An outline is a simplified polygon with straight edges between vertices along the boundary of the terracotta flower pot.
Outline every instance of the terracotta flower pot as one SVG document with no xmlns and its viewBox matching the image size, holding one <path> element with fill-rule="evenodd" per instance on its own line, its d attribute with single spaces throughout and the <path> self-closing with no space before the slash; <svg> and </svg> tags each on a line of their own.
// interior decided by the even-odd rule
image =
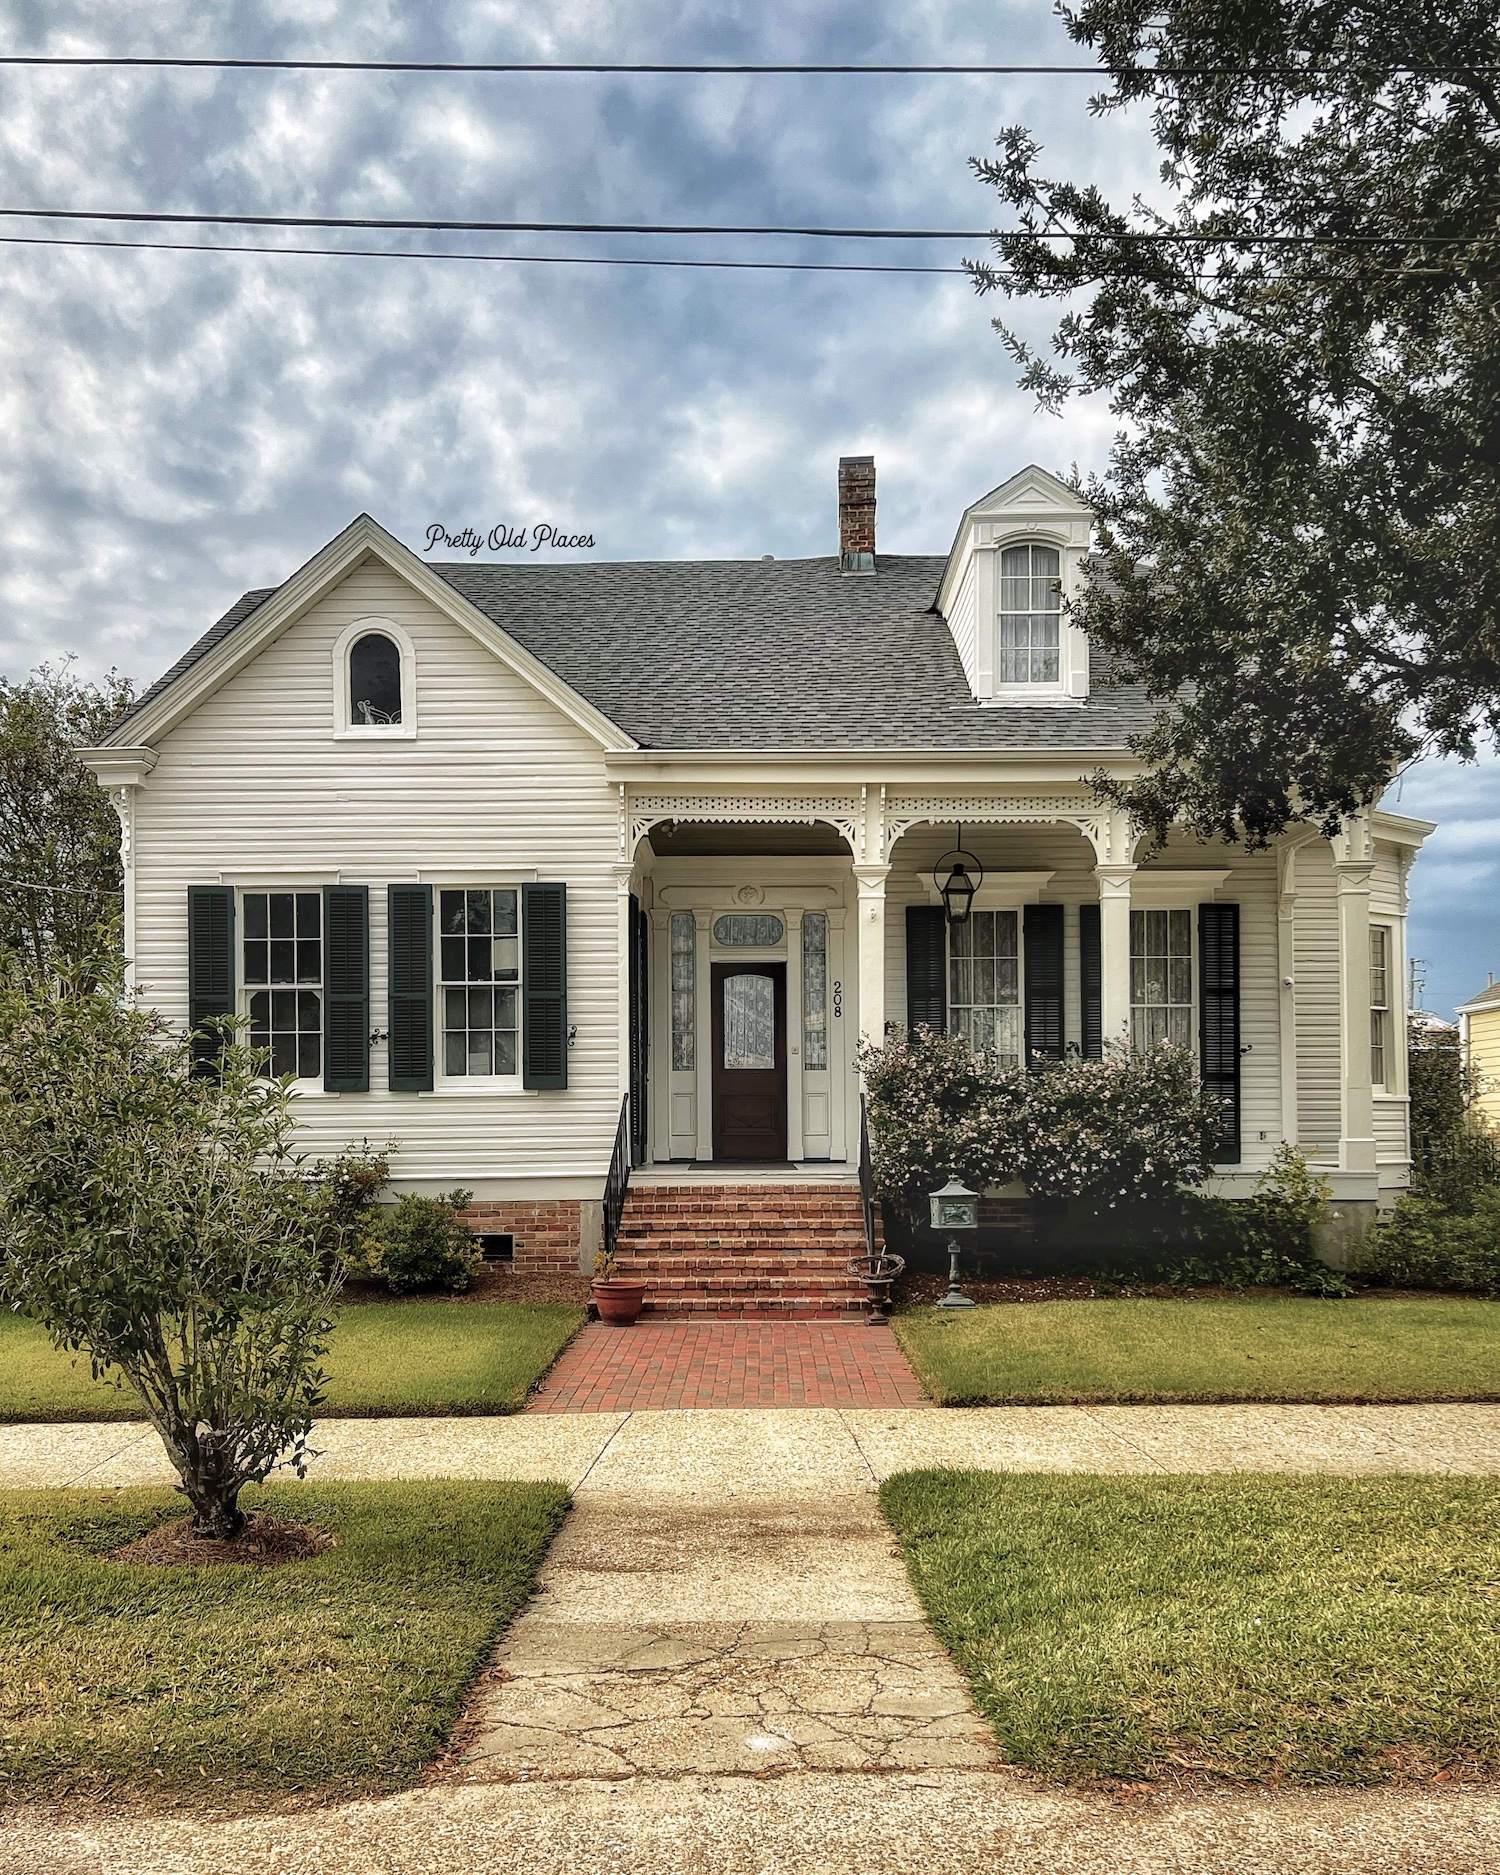
<svg viewBox="0 0 1500 1875">
<path fill-rule="evenodd" d="M 615 1276 L 595 1279 L 592 1285 L 592 1295 L 602 1321 L 622 1325 L 633 1324 L 641 1312 L 645 1293 L 645 1282 L 639 1279 Z"/>
</svg>

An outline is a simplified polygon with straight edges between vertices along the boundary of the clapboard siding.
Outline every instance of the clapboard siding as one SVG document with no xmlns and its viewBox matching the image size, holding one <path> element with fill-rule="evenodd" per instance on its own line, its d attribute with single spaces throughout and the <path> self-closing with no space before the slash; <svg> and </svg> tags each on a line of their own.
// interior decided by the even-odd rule
<svg viewBox="0 0 1500 1875">
<path fill-rule="evenodd" d="M 948 625 L 971 686 L 977 681 L 976 605 L 976 560 L 971 556 L 966 567 L 948 619 Z"/>
<path fill-rule="evenodd" d="M 1339 926 L 1335 875 L 1330 851 L 1323 841 L 1313 841 L 1299 848 L 1296 857 L 1295 974 L 1299 1143 L 1336 1153 L 1341 1133 L 1340 990 Z"/>
<path fill-rule="evenodd" d="M 568 887 L 569 1019 L 578 1029 L 567 1090 L 537 1095 L 449 1090 L 421 1096 L 388 1092 L 384 1045 L 374 1049 L 370 1094 L 308 1095 L 299 1109 L 306 1149 L 322 1153 L 363 1138 L 400 1140 L 397 1173 L 404 1179 L 598 1179 L 609 1159 L 618 1105 L 617 934 L 614 880 L 616 806 L 596 743 L 389 570 L 370 564 L 354 573 L 160 742 L 158 764 L 140 794 L 137 812 L 137 977 L 147 995 L 177 1023 L 186 1019 L 186 888 L 199 883 L 385 883 L 448 874 L 451 882 L 502 883 L 521 876 L 564 881 Z M 386 616 L 408 632 L 416 652 L 419 732 L 416 741 L 335 741 L 332 648 L 346 626 L 365 616 Z M 386 909 L 382 890 L 371 892 L 371 1004 L 373 1026 L 386 1028 Z"/>
</svg>

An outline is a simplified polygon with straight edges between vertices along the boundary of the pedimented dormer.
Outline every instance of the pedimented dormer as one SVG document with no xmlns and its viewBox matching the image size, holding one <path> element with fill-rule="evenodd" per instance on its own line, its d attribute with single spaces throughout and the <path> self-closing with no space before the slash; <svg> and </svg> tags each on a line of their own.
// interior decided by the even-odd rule
<svg viewBox="0 0 1500 1875">
<path fill-rule="evenodd" d="M 1066 702 L 1083 700 L 1089 692 L 1089 656 L 1086 635 L 1071 623 L 1069 602 L 1077 593 L 1090 536 L 1091 510 L 1070 487 L 1048 472 L 1032 464 L 970 507 L 962 519 L 939 589 L 938 608 L 949 626 L 975 698 L 982 702 Z"/>
</svg>

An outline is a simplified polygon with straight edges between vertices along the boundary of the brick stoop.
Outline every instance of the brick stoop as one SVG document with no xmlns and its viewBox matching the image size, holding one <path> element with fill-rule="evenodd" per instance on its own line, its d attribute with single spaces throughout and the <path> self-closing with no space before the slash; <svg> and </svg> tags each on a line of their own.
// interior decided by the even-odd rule
<svg viewBox="0 0 1500 1875">
<path fill-rule="evenodd" d="M 854 1184 L 696 1184 L 631 1186 L 626 1193 L 617 1252 L 619 1272 L 646 1281 L 645 1315 L 684 1318 L 756 1316 L 784 1319 L 855 1318 L 865 1314 L 864 1287 L 846 1272 L 847 1261 L 865 1252 L 860 1192 Z"/>
</svg>

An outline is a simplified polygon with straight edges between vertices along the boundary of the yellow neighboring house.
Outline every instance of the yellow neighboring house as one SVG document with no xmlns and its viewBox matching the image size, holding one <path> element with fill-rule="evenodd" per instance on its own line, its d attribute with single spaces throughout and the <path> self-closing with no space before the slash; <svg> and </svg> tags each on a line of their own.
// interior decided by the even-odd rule
<svg viewBox="0 0 1500 1875">
<path fill-rule="evenodd" d="M 1460 1022 L 1460 1039 L 1464 1062 L 1471 1066 L 1479 1081 L 1475 1105 L 1490 1125 L 1500 1128 L 1500 985 L 1492 976 L 1489 985 L 1457 1010 Z"/>
</svg>

